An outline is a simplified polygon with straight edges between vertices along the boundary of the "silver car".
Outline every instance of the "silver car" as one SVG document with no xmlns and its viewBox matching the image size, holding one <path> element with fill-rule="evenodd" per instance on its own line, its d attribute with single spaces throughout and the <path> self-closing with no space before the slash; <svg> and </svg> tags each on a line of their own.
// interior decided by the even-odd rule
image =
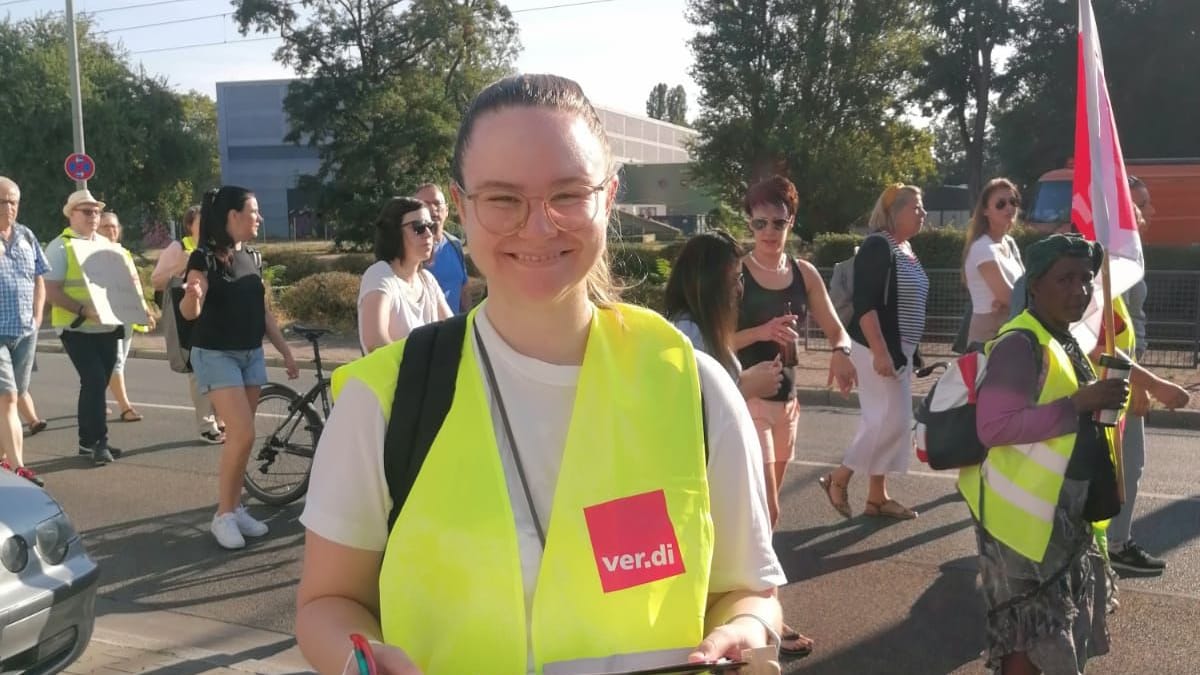
<svg viewBox="0 0 1200 675">
<path fill-rule="evenodd" d="M 57 502 L 41 488 L 7 471 L 0 470 L 0 675 L 15 673 L 46 674 L 59 672 L 78 659 L 88 644 L 93 628 L 99 567 L 87 554 L 77 533 Z"/>
</svg>

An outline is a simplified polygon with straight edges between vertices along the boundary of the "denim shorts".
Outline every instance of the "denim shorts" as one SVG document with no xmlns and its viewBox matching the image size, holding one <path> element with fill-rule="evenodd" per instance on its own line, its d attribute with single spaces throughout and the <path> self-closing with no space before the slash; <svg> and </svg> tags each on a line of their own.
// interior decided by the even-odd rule
<svg viewBox="0 0 1200 675">
<path fill-rule="evenodd" d="M 33 332 L 22 338 L 0 338 L 0 394 L 23 394 L 28 390 L 36 351 L 37 333 Z"/>
<path fill-rule="evenodd" d="M 262 386 L 267 383 L 267 376 L 263 348 L 249 350 L 215 350 L 193 347 L 190 353 L 191 363 L 196 379 L 198 392 L 205 394 L 217 389 L 237 387 Z"/>
</svg>

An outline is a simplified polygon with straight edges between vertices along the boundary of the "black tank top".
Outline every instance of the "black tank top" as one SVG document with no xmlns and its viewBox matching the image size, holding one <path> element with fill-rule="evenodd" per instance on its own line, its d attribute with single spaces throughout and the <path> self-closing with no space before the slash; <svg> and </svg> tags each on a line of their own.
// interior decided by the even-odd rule
<svg viewBox="0 0 1200 675">
<path fill-rule="evenodd" d="M 743 262 L 743 291 L 739 309 L 738 330 L 752 328 L 787 313 L 790 302 L 791 313 L 797 315 L 797 326 L 803 326 L 807 312 L 807 294 L 802 274 L 797 263 L 789 257 L 793 275 L 792 283 L 784 289 L 775 290 L 762 287 L 751 273 L 749 268 Z M 773 341 L 758 341 L 738 351 L 737 356 L 744 370 L 758 363 L 772 360 L 778 356 L 786 358 L 780 345 Z M 787 401 L 795 397 L 793 368 L 784 368 L 782 381 L 778 393 L 764 400 Z"/>
</svg>

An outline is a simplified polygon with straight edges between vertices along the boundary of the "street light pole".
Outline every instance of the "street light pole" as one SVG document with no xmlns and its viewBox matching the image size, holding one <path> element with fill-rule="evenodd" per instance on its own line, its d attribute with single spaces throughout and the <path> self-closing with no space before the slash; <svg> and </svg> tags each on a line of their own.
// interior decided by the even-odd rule
<svg viewBox="0 0 1200 675">
<path fill-rule="evenodd" d="M 77 38 L 73 0 L 65 0 L 65 10 L 69 68 L 72 104 L 74 152 L 82 155 L 85 151 L 80 78 Z M 76 187 L 81 190 L 87 188 L 87 180 L 76 180 Z"/>
</svg>

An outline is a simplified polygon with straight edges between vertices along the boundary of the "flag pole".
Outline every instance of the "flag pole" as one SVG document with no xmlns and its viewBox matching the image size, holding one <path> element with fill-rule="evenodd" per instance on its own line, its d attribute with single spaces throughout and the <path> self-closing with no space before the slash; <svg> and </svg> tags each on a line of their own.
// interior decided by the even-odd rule
<svg viewBox="0 0 1200 675">
<path fill-rule="evenodd" d="M 1116 355 L 1115 340 L 1115 311 L 1112 291 L 1110 257 L 1106 248 L 1102 265 L 1102 284 L 1104 316 L 1105 354 Z M 1124 477 L 1123 442 L 1123 429 L 1126 415 L 1122 414 L 1119 418 L 1118 425 L 1112 430 L 1112 442 L 1115 459 L 1115 475 L 1119 500 L 1122 505 L 1126 500 Z M 1126 326 L 1126 330 L 1132 330 L 1132 326 Z M 1128 359 L 1133 355 L 1126 355 Z"/>
</svg>

